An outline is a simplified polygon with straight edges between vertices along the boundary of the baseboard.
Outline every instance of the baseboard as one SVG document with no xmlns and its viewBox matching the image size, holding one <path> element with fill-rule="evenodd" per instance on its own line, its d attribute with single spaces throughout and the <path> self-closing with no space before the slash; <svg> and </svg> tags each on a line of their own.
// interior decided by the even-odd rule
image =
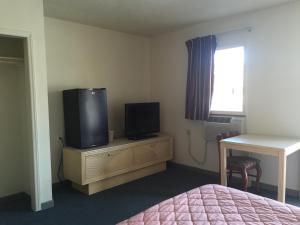
<svg viewBox="0 0 300 225">
<path fill-rule="evenodd" d="M 72 184 L 71 182 L 67 180 L 62 180 L 64 181 L 52 183 L 52 189 L 54 190 L 58 189 L 62 186 L 70 186 L 71 188 Z"/>
<path fill-rule="evenodd" d="M 0 199 L 0 205 L 4 205 L 5 203 L 21 199 L 26 199 L 26 198 L 30 199 L 30 196 L 24 192 L 20 192 L 20 193 L 13 194 L 8 196 L 2 197 Z"/>
<path fill-rule="evenodd" d="M 217 179 L 219 178 L 219 173 L 212 171 L 210 171 L 194 167 L 181 164 L 173 162 L 168 162 L 168 168 L 181 168 L 187 170 L 188 170 L 202 174 L 202 175 L 211 177 Z M 263 183 L 261 181 L 260 185 L 260 189 L 265 191 L 276 192 L 277 192 L 277 186 L 269 184 Z M 286 195 L 290 197 L 299 198 L 300 194 L 300 191 L 287 188 L 286 191 Z M 235 177 L 234 176 L 232 182 L 236 183 L 241 182 L 241 178 Z M 251 185 L 254 186 L 255 184 L 254 180 L 253 182 L 252 180 Z"/>
<path fill-rule="evenodd" d="M 23 192 L 20 192 L 15 194 L 3 197 L 0 198 L 0 206 L 4 205 L 2 206 L 4 206 L 9 203 L 12 202 L 16 201 L 21 200 L 27 199 L 30 203 L 30 197 L 27 193 Z M 41 203 L 41 210 L 49 209 L 50 208 L 54 207 L 54 201 L 52 200 L 50 201 L 46 201 L 48 202 Z M 0 208 L 1 210 L 1 207 Z"/>
<path fill-rule="evenodd" d="M 45 202 L 41 203 L 41 210 L 44 210 L 54 207 L 54 200 L 52 200 Z"/>
</svg>

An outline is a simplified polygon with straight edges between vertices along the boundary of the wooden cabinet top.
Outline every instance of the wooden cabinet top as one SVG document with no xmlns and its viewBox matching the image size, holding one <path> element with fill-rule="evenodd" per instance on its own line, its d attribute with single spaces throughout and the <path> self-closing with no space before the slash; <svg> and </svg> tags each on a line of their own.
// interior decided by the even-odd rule
<svg viewBox="0 0 300 225">
<path fill-rule="evenodd" d="M 88 155 L 97 153 L 102 152 L 106 152 L 113 151 L 121 149 L 129 148 L 142 145 L 154 143 L 165 140 L 170 140 L 172 136 L 165 134 L 160 134 L 156 137 L 147 139 L 139 140 L 129 140 L 126 138 L 117 138 L 112 142 L 107 145 L 92 148 L 84 149 L 80 149 L 69 147 L 65 147 L 64 150 L 67 151 L 73 151 L 79 154 Z"/>
</svg>

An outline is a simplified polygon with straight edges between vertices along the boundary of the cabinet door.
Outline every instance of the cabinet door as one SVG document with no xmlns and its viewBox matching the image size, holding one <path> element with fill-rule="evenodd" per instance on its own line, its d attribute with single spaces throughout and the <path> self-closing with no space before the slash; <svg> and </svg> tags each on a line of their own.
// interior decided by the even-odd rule
<svg viewBox="0 0 300 225">
<path fill-rule="evenodd" d="M 102 179 L 103 179 L 110 176 L 119 174 L 130 168 L 132 164 L 133 160 L 132 150 L 130 149 L 125 149 L 123 150 L 117 150 L 109 152 L 96 154 L 92 155 L 89 155 L 85 157 L 85 175 L 84 184 L 88 183 Z"/>
<path fill-rule="evenodd" d="M 164 140 L 162 141 L 156 142 L 144 145 L 143 145 L 133 148 L 134 156 L 134 164 L 137 165 L 149 164 L 159 162 L 165 161 L 171 159 L 171 153 L 170 144 L 169 140 Z"/>
</svg>

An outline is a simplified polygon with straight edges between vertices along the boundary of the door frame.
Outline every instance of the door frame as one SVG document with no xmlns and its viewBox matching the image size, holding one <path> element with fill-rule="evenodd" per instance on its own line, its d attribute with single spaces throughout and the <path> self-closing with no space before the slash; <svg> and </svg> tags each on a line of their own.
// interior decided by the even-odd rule
<svg viewBox="0 0 300 225">
<path fill-rule="evenodd" d="M 6 29 L 0 28 L 0 35 L 10 37 L 20 38 L 24 39 L 24 51 L 26 47 L 25 53 L 28 53 L 23 57 L 27 57 L 27 62 L 25 59 L 23 63 L 27 63 L 29 80 L 30 92 L 30 109 L 32 140 L 32 153 L 31 158 L 33 165 L 32 165 L 29 173 L 30 179 L 30 188 L 31 202 L 31 206 L 34 211 L 38 211 L 41 210 L 40 193 L 39 177 L 38 162 L 39 156 L 38 147 L 37 126 L 36 103 L 36 94 L 35 81 L 33 61 L 33 55 L 32 34 L 29 32 L 20 30 L 16 30 Z"/>
</svg>

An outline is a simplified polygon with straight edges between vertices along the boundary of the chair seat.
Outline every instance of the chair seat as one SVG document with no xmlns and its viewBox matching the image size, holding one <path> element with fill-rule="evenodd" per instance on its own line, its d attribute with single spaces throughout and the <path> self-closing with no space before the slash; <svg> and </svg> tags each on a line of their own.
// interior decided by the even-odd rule
<svg viewBox="0 0 300 225">
<path fill-rule="evenodd" d="M 227 157 L 228 168 L 235 169 L 241 169 L 239 168 L 245 169 L 249 169 L 257 167 L 255 166 L 259 164 L 260 164 L 260 160 L 258 160 L 258 159 L 246 156 L 231 156 Z"/>
<path fill-rule="evenodd" d="M 260 165 L 260 160 L 251 157 L 245 156 L 233 156 L 232 151 L 232 149 L 229 149 L 229 157 L 227 157 L 227 172 L 229 175 L 229 183 L 231 180 L 233 172 L 234 173 L 238 173 L 242 176 L 243 190 L 247 192 L 248 180 L 248 176 L 251 176 L 256 177 L 256 190 L 257 192 L 259 188 L 259 184 L 262 172 Z M 236 131 L 228 131 L 230 132 L 225 132 L 218 134 L 216 138 L 218 143 L 218 147 L 219 155 L 220 157 L 221 147 L 221 141 L 224 139 L 234 137 L 240 135 L 240 132 Z M 253 169 L 257 170 L 256 171 L 256 175 L 252 174 L 248 175 L 248 171 L 249 171 Z M 219 156 L 219 169 L 221 175 L 221 161 Z"/>
</svg>

